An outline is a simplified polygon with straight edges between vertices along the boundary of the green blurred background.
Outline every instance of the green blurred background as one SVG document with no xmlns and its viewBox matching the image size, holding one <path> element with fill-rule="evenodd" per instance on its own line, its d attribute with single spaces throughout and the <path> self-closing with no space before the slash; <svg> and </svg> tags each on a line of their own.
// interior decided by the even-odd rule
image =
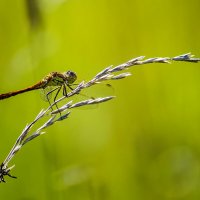
<svg viewBox="0 0 200 200">
<path fill-rule="evenodd" d="M 68 119 L 48 129 L 46 134 L 26 145 L 9 164 L 15 164 L 12 174 L 18 176 L 17 180 L 6 177 L 7 184 L 0 184 L 0 199 L 31 200 L 62 199 L 79 200 L 161 200 L 175 199 L 180 200 L 193 199 L 200 199 L 200 107 L 199 103 L 200 95 L 200 64 L 184 63 L 174 63 L 170 65 L 156 64 L 135 67 L 130 70 L 134 75 L 123 80 L 112 82 L 116 99 L 100 105 L 95 109 L 78 109 L 73 111 Z M 156 0 L 45 0 L 20 0 L 12 1 L 0 0 L 0 63 L 1 75 L 0 93 L 23 88 L 35 83 L 48 73 L 52 71 L 65 71 L 71 69 L 77 73 L 80 81 L 89 79 L 104 68 L 112 64 L 117 65 L 137 56 L 144 55 L 148 57 L 163 56 L 174 56 L 191 51 L 196 56 L 200 57 L 200 29 L 199 25 L 200 13 L 200 0 L 187 1 L 173 0 L 162 1 Z M 0 102 L 1 121 L 0 159 L 3 161 L 14 142 L 27 123 L 32 121 L 39 111 L 49 105 L 39 97 L 38 92 L 33 91 Z M 104 89 L 100 88 L 95 90 L 95 96 L 104 96 Z"/>
</svg>

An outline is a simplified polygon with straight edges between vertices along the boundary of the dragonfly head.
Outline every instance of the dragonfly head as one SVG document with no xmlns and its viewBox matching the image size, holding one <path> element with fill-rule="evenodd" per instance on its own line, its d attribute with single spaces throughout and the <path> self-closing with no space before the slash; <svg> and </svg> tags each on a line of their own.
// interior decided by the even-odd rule
<svg viewBox="0 0 200 200">
<path fill-rule="evenodd" d="M 67 83 L 71 84 L 75 82 L 77 78 L 77 76 L 75 72 L 69 70 L 68 72 L 67 70 L 66 74 L 65 72 L 66 78 Z"/>
</svg>

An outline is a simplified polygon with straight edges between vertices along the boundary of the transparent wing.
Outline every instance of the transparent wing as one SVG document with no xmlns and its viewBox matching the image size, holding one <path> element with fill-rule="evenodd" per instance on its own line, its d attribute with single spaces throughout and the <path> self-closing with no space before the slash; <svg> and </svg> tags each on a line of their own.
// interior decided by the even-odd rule
<svg viewBox="0 0 200 200">
<path fill-rule="evenodd" d="M 101 97 L 110 96 L 114 95 L 114 88 L 109 84 L 98 84 L 93 87 L 84 89 L 82 92 L 77 95 L 73 96 L 72 99 L 74 103 L 77 102 L 83 101 L 89 99 L 95 99 L 97 97 Z M 98 108 L 98 104 L 92 104 L 94 105 L 90 105 L 78 108 L 79 109 L 93 109 Z M 70 86 L 73 88 L 74 88 L 77 86 L 75 85 Z"/>
<path fill-rule="evenodd" d="M 53 87 L 49 86 L 44 89 L 40 89 L 40 96 L 42 100 L 47 101 L 48 101 L 47 96 L 48 93 L 53 90 Z M 48 96 L 49 100 L 51 99 L 52 95 L 52 94 L 51 92 Z"/>
</svg>

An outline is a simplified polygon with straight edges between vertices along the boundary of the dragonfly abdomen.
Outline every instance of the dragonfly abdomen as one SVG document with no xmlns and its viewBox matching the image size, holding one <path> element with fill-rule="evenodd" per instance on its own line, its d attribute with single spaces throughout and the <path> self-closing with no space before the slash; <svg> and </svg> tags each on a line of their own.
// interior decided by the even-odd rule
<svg viewBox="0 0 200 200">
<path fill-rule="evenodd" d="M 36 84 L 32 86 L 28 87 L 24 89 L 18 90 L 15 91 L 2 94 L 0 94 L 0 100 L 2 100 L 16 95 L 26 92 L 39 89 L 44 88 L 44 83 L 41 81 Z"/>
</svg>

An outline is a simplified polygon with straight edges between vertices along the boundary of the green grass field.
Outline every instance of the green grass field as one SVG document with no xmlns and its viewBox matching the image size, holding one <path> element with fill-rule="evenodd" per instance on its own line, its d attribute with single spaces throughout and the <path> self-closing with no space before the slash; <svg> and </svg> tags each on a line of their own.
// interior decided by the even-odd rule
<svg viewBox="0 0 200 200">
<path fill-rule="evenodd" d="M 74 109 L 67 120 L 58 123 L 47 129 L 45 134 L 27 144 L 11 161 L 10 166 L 15 164 L 15 168 L 11 172 L 17 179 L 5 177 L 6 183 L 0 183 L 0 199 L 19 200 L 190 200 L 200 200 L 200 77 L 200 63 L 190 63 L 174 62 L 170 64 L 155 64 L 136 66 L 129 70 L 133 75 L 125 79 L 111 82 L 116 98 L 91 109 Z M 137 56 L 156 57 L 171 57 L 185 53 L 192 52 L 196 57 L 200 57 L 200 43 L 199 12 L 200 2 L 196 0 L 186 1 L 170 0 L 166 1 L 112 0 L 41 0 L 12 1 L 0 0 L 0 7 L 0 93 L 21 89 L 37 82 L 51 71 L 62 71 L 72 70 L 76 72 L 78 76 L 77 84 L 83 80 L 87 81 L 107 66 L 121 64 Z M 38 91 L 33 91 L 0 101 L 0 159 L 2 163 L 15 141 L 26 125 L 32 121 L 42 108 L 46 108 L 49 104 L 40 98 Z M 86 91 L 87 95 L 102 96 L 110 94 L 105 92 L 104 87 L 94 87 Z"/>
</svg>

